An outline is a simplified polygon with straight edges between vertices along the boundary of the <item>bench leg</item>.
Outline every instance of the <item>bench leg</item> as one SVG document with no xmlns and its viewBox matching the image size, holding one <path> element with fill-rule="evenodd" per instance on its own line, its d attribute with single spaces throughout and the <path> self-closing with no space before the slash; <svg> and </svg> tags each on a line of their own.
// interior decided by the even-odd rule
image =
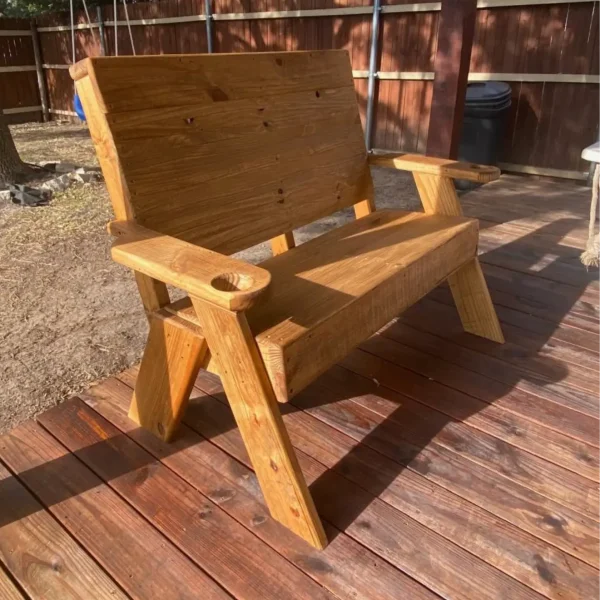
<svg viewBox="0 0 600 600">
<path fill-rule="evenodd" d="M 501 328 L 478 258 L 474 258 L 448 277 L 448 281 L 463 327 L 468 332 L 486 338 L 499 343 L 504 343 L 504 338 Z"/>
<path fill-rule="evenodd" d="M 184 413 L 195 381 L 207 351 L 207 345 L 205 339 L 175 317 L 167 318 L 153 313 L 150 317 L 150 332 L 137 379 L 129 413 L 131 419 L 163 440 L 168 441 L 172 438 Z"/>
<path fill-rule="evenodd" d="M 216 363 L 228 400 L 272 517 L 317 548 L 322 549 L 328 542 L 281 416 L 280 410 L 254 338 L 243 313 L 234 313 L 198 299 L 192 298 L 213 358 Z"/>
</svg>

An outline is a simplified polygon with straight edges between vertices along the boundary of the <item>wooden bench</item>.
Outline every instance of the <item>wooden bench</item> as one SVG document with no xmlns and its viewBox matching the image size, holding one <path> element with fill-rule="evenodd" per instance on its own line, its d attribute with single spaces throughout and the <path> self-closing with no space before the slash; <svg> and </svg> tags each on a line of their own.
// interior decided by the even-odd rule
<svg viewBox="0 0 600 600">
<path fill-rule="evenodd" d="M 367 156 L 348 56 L 345 51 L 100 58 L 86 59 L 71 68 L 117 218 L 108 228 L 117 238 L 111 251 L 114 260 L 133 269 L 151 327 L 130 410 L 130 418 L 168 442 L 182 417 L 198 371 L 202 368 L 219 374 L 272 516 L 316 547 L 323 548 L 327 541 L 276 403 L 286 402 L 342 357 L 441 282 L 448 279 L 465 330 L 501 342 L 502 334 L 477 257 L 478 223 L 462 216 L 452 177 L 485 182 L 499 177 L 495 168 L 411 155 Z M 370 164 L 412 171 L 425 212 L 419 213 L 375 210 Z M 352 205 L 358 219 L 295 248 L 292 230 Z M 229 256 L 270 238 L 274 256 L 257 267 Z M 188 297 L 172 304 L 165 284 L 184 289 Z"/>
</svg>

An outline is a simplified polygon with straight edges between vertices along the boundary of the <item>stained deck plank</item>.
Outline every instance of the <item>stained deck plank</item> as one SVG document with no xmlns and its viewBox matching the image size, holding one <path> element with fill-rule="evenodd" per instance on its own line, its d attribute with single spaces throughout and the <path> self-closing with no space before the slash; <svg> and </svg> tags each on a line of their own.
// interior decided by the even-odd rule
<svg viewBox="0 0 600 600">
<path fill-rule="evenodd" d="M 0 581 L 4 581 L 7 589 L 11 586 L 16 589 L 2 570 L 2 564 L 30 597 L 43 597 L 49 600 L 64 600 L 84 597 L 93 588 L 98 600 L 118 600 L 128 598 L 92 559 L 43 507 L 33 495 L 0 462 L 0 569 Z M 10 597 L 8 592 L 0 586 L 0 598 Z"/>
<path fill-rule="evenodd" d="M 369 410 L 351 405 L 346 411 L 346 396 L 335 395 L 333 401 L 315 401 L 312 390 L 298 397 L 298 403 L 308 396 L 314 400 L 307 410 L 298 409 L 294 400 L 284 419 L 296 448 L 321 461 L 321 450 L 335 434 L 334 429 L 348 437 L 343 441 L 349 457 L 343 458 L 339 456 L 335 462 L 323 462 L 328 468 L 336 467 L 338 462 L 343 463 L 343 474 L 348 475 L 354 454 L 361 455 L 365 448 L 373 449 L 397 463 L 395 471 L 405 474 L 404 466 L 434 483 L 499 517 L 515 524 L 547 542 L 598 567 L 598 542 L 597 525 L 595 521 L 579 513 L 505 477 L 493 475 L 491 471 L 477 463 L 466 463 L 458 456 L 440 444 L 429 443 L 425 446 L 408 442 L 402 438 L 395 428 L 369 426 L 376 418 Z M 200 374 L 197 384 L 201 391 L 214 396 L 221 401 L 225 401 L 219 381 L 209 374 Z M 372 480 L 377 482 L 374 493 L 381 492 L 381 477 L 373 474 L 365 476 L 363 465 L 353 481 L 367 488 Z M 564 525 L 558 529 L 547 526 L 546 520 L 553 520 Z M 206 419 L 214 417 L 204 407 L 201 412 Z M 360 459 L 361 464 L 368 465 L 376 459 Z M 194 417 L 195 426 L 200 426 L 198 417 Z M 325 398 L 331 398 L 331 392 L 325 391 Z M 309 444 L 310 452 L 303 444 Z M 203 407 L 209 402 L 203 400 Z M 217 410 L 213 402 L 212 410 Z"/>
<path fill-rule="evenodd" d="M 73 545 L 122 596 L 152 600 L 157 597 L 218 597 L 255 598 L 302 598 L 454 600 L 512 598 L 585 600 L 598 596 L 598 343 L 600 328 L 597 273 L 580 268 L 577 257 L 585 237 L 589 192 L 575 186 L 508 177 L 462 197 L 466 215 L 482 217 L 481 261 L 509 343 L 503 349 L 461 332 L 447 289 L 440 288 L 363 345 L 283 408 L 284 419 L 332 543 L 323 552 L 314 550 L 270 518 L 218 378 L 201 373 L 180 436 L 169 446 L 134 425 L 126 415 L 136 371 L 135 367 L 39 417 L 40 424 L 24 424 L 0 442 L 0 457 L 12 469 L 11 481 L 37 503 L 37 512 L 11 494 L 12 528 L 25 528 L 32 517 L 50 523 L 65 546 Z M 26 545 L 39 561 L 19 563 L 19 568 L 47 568 L 44 551 L 32 538 Z M 21 586 L 17 568 L 6 559 L 6 541 L 0 536 L 0 586 L 5 565 Z M 22 586 L 33 600 L 51 595 Z M 54 537 L 43 528 L 35 529 L 40 541 Z M 72 597 L 88 598 L 75 585 Z"/>
<path fill-rule="evenodd" d="M 362 507 L 361 489 L 372 494 L 371 507 L 383 502 L 426 527 L 457 546 L 543 593 L 551 591 L 537 569 L 532 549 L 537 543 L 551 559 L 545 565 L 557 570 L 558 587 L 565 590 L 569 587 L 562 575 L 569 581 L 574 571 L 578 572 L 577 581 L 584 579 L 588 590 L 595 589 L 595 569 L 565 553 L 551 549 L 546 545 L 533 542 L 530 536 L 482 511 L 420 476 L 418 472 L 402 468 L 365 444 L 357 444 L 355 440 L 307 413 L 290 408 L 286 415 L 285 421 L 303 467 L 312 484 L 311 491 L 315 494 L 319 510 L 331 511 L 339 519 L 340 503 L 345 503 L 349 497 L 361 499 L 361 503 L 344 506 L 345 519 L 350 517 L 366 530 L 372 525 L 370 512 Z M 197 399 L 188 421 L 190 425 L 240 460 L 245 460 L 245 452 L 237 432 L 232 426 L 228 409 L 217 384 L 210 392 L 218 394 L 216 398 L 204 395 Z M 467 587 L 466 595 L 456 597 L 479 598 L 496 593 L 493 589 L 480 590 Z M 341 497 L 337 500 L 326 492 L 329 481 L 334 481 Z M 198 378 L 200 386 L 209 389 L 212 376 Z M 530 592 L 513 588 L 511 593 L 520 598 Z M 443 567 L 457 574 L 454 562 Z M 314 479 L 311 469 L 318 465 L 318 479 Z M 440 537 L 425 536 L 429 544 Z M 476 561 L 465 568 L 474 572 Z M 426 574 L 428 578 L 435 577 L 435 570 Z M 223 405 L 219 408 L 214 404 L 217 399 Z M 427 585 L 441 585 L 430 580 Z M 448 545 L 445 541 L 442 545 L 448 552 Z M 523 545 L 523 537 L 529 541 Z M 488 583 L 496 582 L 494 577 Z"/>
<path fill-rule="evenodd" d="M 183 424 L 180 436 L 171 444 L 167 444 L 136 426 L 127 417 L 127 409 L 132 390 L 122 380 L 110 379 L 82 394 L 82 399 L 92 408 L 133 439 L 154 456 L 235 518 L 247 528 L 322 585 L 341 598 L 368 598 L 374 600 L 394 600 L 400 595 L 418 600 L 438 597 L 346 534 L 330 524 L 326 524 L 328 535 L 332 541 L 325 551 L 317 551 L 269 517 L 254 473 L 208 440 Z M 136 377 L 126 371 L 119 378 L 132 383 Z M 360 570 L 355 569 L 357 564 L 361 565 Z"/>
<path fill-rule="evenodd" d="M 441 384 L 485 402 L 497 409 L 502 409 L 517 415 L 525 420 L 532 421 L 563 435 L 571 437 L 595 448 L 599 448 L 600 424 L 598 418 L 583 414 L 557 403 L 519 389 L 459 365 L 443 359 L 443 340 L 435 336 L 412 328 L 398 321 L 394 326 L 395 336 L 386 336 L 384 331 L 362 344 L 361 349 L 387 361 L 415 372 Z M 461 397 L 461 403 L 455 407 L 458 411 L 469 406 L 470 400 Z"/>
<path fill-rule="evenodd" d="M 194 565 L 162 535 L 122 500 L 71 453 L 36 423 L 26 422 L 2 437 L 0 444 L 0 458 L 60 523 L 88 552 L 131 598 L 144 599 L 163 597 L 197 598 L 197 590 L 202 589 L 205 598 L 218 599 L 231 598 L 212 579 Z"/>
<path fill-rule="evenodd" d="M 40 423 L 124 500 L 140 513 L 188 557 L 205 571 L 235 598 L 259 600 L 273 599 L 280 600 L 329 600 L 333 597 L 287 561 L 230 517 L 209 499 L 187 484 L 132 440 L 78 399 L 74 398 L 43 414 L 39 419 Z M 260 577 L 253 578 L 250 586 L 248 574 L 260 573 Z"/>
</svg>

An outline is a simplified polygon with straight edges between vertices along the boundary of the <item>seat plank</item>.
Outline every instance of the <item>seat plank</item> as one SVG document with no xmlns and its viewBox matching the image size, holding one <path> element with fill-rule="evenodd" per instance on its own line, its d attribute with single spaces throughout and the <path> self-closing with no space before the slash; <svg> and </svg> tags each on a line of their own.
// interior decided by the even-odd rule
<svg viewBox="0 0 600 600">
<path fill-rule="evenodd" d="M 432 216 L 398 211 L 379 211 L 327 233 L 287 252 L 261 263 L 261 267 L 269 271 L 272 278 L 266 299 L 249 310 L 248 319 L 256 339 L 278 400 L 285 402 L 362 341 L 368 337 L 474 256 L 477 240 L 477 222 L 461 217 Z M 189 299 L 165 307 L 170 311 L 200 326 Z"/>
</svg>

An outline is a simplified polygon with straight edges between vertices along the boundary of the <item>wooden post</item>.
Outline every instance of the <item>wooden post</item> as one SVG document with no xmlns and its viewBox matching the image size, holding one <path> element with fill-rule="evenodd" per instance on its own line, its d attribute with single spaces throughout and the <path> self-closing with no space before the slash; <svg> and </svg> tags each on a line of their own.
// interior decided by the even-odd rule
<svg viewBox="0 0 600 600">
<path fill-rule="evenodd" d="M 466 91 L 474 32 L 477 6 L 477 0 L 442 0 L 435 65 L 435 75 L 426 151 L 427 155 L 456 159 L 460 140 Z"/>
<path fill-rule="evenodd" d="M 38 87 L 40 98 L 40 103 L 42 107 L 43 121 L 46 122 L 50 120 L 49 106 L 48 99 L 45 77 L 42 64 L 40 42 L 35 19 L 32 19 L 30 24 L 31 28 L 32 40 L 37 78 Z"/>
<path fill-rule="evenodd" d="M 97 11 L 97 19 L 99 30 L 99 38 L 100 42 L 101 56 L 106 56 L 106 43 L 104 22 L 103 19 L 102 6 L 99 5 L 96 7 Z"/>
</svg>

